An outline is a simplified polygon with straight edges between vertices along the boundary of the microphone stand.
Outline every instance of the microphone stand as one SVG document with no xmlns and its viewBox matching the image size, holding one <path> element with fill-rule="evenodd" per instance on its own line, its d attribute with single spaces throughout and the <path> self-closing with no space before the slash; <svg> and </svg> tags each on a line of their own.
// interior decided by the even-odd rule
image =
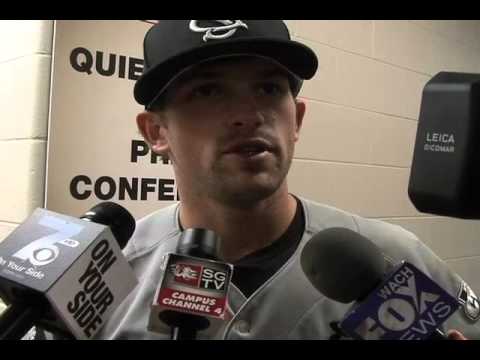
<svg viewBox="0 0 480 360">
<path fill-rule="evenodd" d="M 195 329 L 183 327 L 172 327 L 171 330 L 171 340 L 195 340 L 197 331 Z"/>
<path fill-rule="evenodd" d="M 171 330 L 170 334 L 171 340 L 195 340 L 198 331 L 208 328 L 210 324 L 209 320 L 201 316 L 174 311 L 166 310 L 159 314 L 159 319 L 169 325 Z"/>
<path fill-rule="evenodd" d="M 20 339 L 28 332 L 35 322 L 39 319 L 40 315 L 44 310 L 40 307 L 35 307 L 24 304 L 10 304 L 5 311 L 1 314 L 0 321 L 0 340 L 16 340 Z"/>
<path fill-rule="evenodd" d="M 427 341 L 428 340 L 449 340 L 448 338 L 441 330 L 437 329 L 428 337 Z"/>
</svg>

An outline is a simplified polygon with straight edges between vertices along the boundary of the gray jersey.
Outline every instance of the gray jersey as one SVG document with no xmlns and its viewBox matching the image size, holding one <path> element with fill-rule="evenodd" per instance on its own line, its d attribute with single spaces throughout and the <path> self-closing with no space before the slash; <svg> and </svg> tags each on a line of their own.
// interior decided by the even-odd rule
<svg viewBox="0 0 480 360">
<path fill-rule="evenodd" d="M 305 230 L 299 247 L 289 260 L 247 299 L 232 283 L 228 296 L 228 318 L 221 327 L 198 333 L 198 338 L 203 339 L 328 339 L 335 333 L 331 325 L 340 321 L 351 306 L 328 299 L 314 288 L 303 273 L 299 260 L 302 248 L 314 234 L 329 227 L 343 227 L 356 231 L 376 243 L 385 255 L 395 262 L 405 260 L 415 265 L 455 297 L 463 296 L 466 304 L 445 322 L 444 329 L 458 329 L 470 339 L 480 339 L 480 323 L 476 321 L 478 314 L 478 301 L 473 293 L 457 274 L 453 273 L 445 263 L 411 233 L 400 227 L 376 220 L 366 219 L 337 209 L 300 198 L 305 214 Z M 173 205 L 151 214 L 138 222 L 136 232 L 123 251 L 139 280 L 139 284 L 124 301 L 97 337 L 105 339 L 168 339 L 169 335 L 147 331 L 150 309 L 157 286 L 162 276 L 161 263 L 164 253 L 174 252 L 181 233 L 178 217 L 178 205 Z"/>
</svg>

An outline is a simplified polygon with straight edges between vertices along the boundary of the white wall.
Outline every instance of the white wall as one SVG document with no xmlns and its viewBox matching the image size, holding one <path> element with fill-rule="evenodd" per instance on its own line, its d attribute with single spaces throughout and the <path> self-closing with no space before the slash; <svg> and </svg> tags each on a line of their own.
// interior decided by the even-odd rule
<svg viewBox="0 0 480 360">
<path fill-rule="evenodd" d="M 0 205 L 0 240 L 5 237 L 37 207 L 43 206 L 44 196 L 45 164 L 51 61 L 52 53 L 53 21 L 11 21 L 1 20 L 0 25 L 0 78 L 2 82 L 0 89 L 0 107 L 1 111 L 0 132 L 0 185 L 1 200 Z"/>
<path fill-rule="evenodd" d="M 480 21 L 315 21 L 293 20 L 287 22 L 295 38 L 312 46 L 319 56 L 320 66 L 314 81 L 306 82 L 301 94 L 308 101 L 308 113 L 290 176 L 291 191 L 368 217 L 380 218 L 403 226 L 413 231 L 468 281 L 476 291 L 480 293 L 480 280 L 476 275 L 480 270 L 479 221 L 464 221 L 419 214 L 411 204 L 406 192 L 422 89 L 431 76 L 441 70 L 480 72 Z M 4 238 L 38 206 L 42 206 L 43 198 L 53 25 L 53 21 L 0 21 L 0 36 L 2 43 L 0 50 L 0 106 L 2 117 L 0 124 L 0 195 L 0 239 Z"/>
<path fill-rule="evenodd" d="M 401 225 L 415 233 L 468 282 L 476 292 L 480 291 L 480 222 L 437 217 L 418 213 L 408 199 L 407 188 L 422 91 L 426 82 L 439 71 L 480 72 L 480 21 L 303 21 L 293 20 L 288 23 L 296 39 L 305 42 L 314 48 L 319 58 L 320 68 L 314 80 L 306 84 L 301 95 L 308 101 L 307 117 L 290 176 L 291 190 L 314 199 L 369 217 L 378 218 Z"/>
</svg>

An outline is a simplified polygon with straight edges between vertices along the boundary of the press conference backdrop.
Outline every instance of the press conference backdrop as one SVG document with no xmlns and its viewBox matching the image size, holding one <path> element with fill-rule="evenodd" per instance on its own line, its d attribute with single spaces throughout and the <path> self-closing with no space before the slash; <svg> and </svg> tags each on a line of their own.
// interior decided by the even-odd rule
<svg viewBox="0 0 480 360">
<path fill-rule="evenodd" d="M 480 23 L 476 21 L 314 21 L 294 20 L 287 23 L 294 37 L 315 49 L 320 61 L 319 71 L 313 80 L 306 83 L 300 95 L 307 103 L 307 114 L 289 177 L 291 192 L 368 217 L 378 218 L 401 225 L 413 231 L 464 277 L 476 291 L 480 293 L 480 281 L 476 275 L 480 270 L 479 222 L 450 219 L 418 213 L 410 203 L 406 191 L 422 90 L 425 83 L 439 70 L 480 72 Z M 54 53 L 46 184 L 46 206 L 51 210 L 77 216 L 96 203 L 107 199 L 118 202 L 130 210 L 137 219 L 153 210 L 174 203 L 176 192 L 171 166 L 149 152 L 135 128 L 135 114 L 142 109 L 132 99 L 132 87 L 142 68 L 142 37 L 151 24 L 144 21 L 55 21 Z M 15 165 L 22 162 L 3 155 L 15 152 L 2 151 L 0 159 L 19 180 L 24 178 L 23 172 L 17 176 Z M 0 220 L 21 223 L 20 215 L 10 220 L 10 211 L 5 210 Z M 8 75 L 13 71 L 4 64 L 0 64 Z M 13 147 L 16 142 L 11 140 L 8 146 Z M 25 176 L 31 174 L 26 167 Z"/>
<path fill-rule="evenodd" d="M 143 109 L 133 101 L 132 93 L 135 80 L 141 75 L 143 67 L 142 42 L 144 35 L 152 23 L 139 21 L 56 21 L 51 106 L 47 169 L 46 204 L 48 209 L 67 214 L 79 214 L 100 201 L 111 200 L 125 206 L 137 218 L 175 201 L 176 191 L 171 164 L 151 152 L 137 130 L 135 116 Z"/>
<path fill-rule="evenodd" d="M 422 90 L 425 83 L 437 72 L 442 70 L 480 72 L 480 48 L 475 40 L 480 33 L 479 22 L 470 22 L 467 27 L 446 22 L 410 21 L 298 21 L 286 21 L 294 37 L 316 50 L 320 63 L 319 71 L 313 80 L 306 83 L 300 95 L 307 101 L 307 114 L 289 177 L 291 191 L 365 216 L 384 219 L 412 230 L 467 279 L 476 290 L 480 291 L 480 283 L 475 275 L 480 269 L 479 223 L 442 218 L 418 213 L 409 201 L 406 192 Z M 171 166 L 150 153 L 136 129 L 135 114 L 142 109 L 132 99 L 132 88 L 142 69 L 142 39 L 151 24 L 144 21 L 56 21 L 51 109 L 47 171 L 46 208 L 73 215 L 78 214 L 101 200 L 114 200 L 128 208 L 137 218 L 175 201 L 176 190 Z"/>
</svg>

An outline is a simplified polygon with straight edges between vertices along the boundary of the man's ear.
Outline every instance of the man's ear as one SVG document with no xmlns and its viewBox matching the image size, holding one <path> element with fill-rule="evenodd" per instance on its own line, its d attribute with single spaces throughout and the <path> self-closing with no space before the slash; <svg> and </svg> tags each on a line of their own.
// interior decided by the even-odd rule
<svg viewBox="0 0 480 360">
<path fill-rule="evenodd" d="M 138 114 L 136 119 L 138 128 L 144 138 L 149 144 L 152 150 L 156 153 L 167 156 L 169 148 L 168 142 L 166 134 L 167 130 L 167 127 L 164 120 L 157 114 L 149 111 L 145 111 Z"/>
<path fill-rule="evenodd" d="M 295 99 L 296 111 L 296 126 L 294 138 L 297 142 L 299 138 L 299 134 L 302 126 L 305 113 L 306 109 L 306 105 L 304 101 L 303 100 Z"/>
</svg>

